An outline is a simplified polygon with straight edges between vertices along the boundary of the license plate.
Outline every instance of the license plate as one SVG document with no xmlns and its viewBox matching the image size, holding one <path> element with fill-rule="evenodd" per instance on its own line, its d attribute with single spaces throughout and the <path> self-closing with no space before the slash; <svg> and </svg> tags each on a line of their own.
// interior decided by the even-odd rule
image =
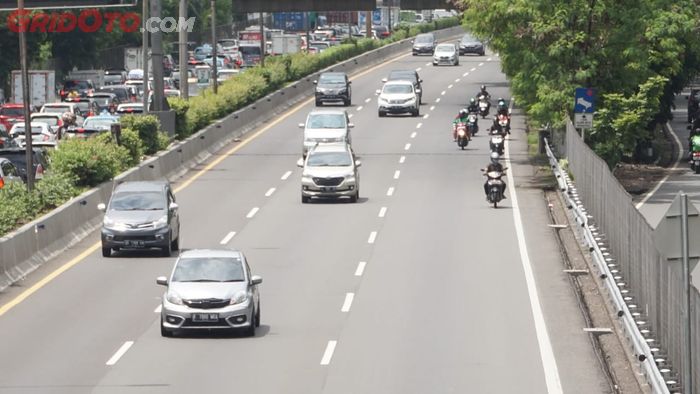
<svg viewBox="0 0 700 394">
<path fill-rule="evenodd" d="M 125 246 L 136 247 L 143 247 L 145 246 L 145 242 L 140 240 L 126 240 L 125 242 Z"/>
<path fill-rule="evenodd" d="M 198 314 L 193 314 L 192 317 L 192 321 L 197 322 L 216 322 L 220 319 L 219 318 L 217 313 L 202 313 Z"/>
<path fill-rule="evenodd" d="M 324 187 L 323 186 L 322 191 L 330 192 L 328 191 L 335 191 L 335 187 Z"/>
</svg>

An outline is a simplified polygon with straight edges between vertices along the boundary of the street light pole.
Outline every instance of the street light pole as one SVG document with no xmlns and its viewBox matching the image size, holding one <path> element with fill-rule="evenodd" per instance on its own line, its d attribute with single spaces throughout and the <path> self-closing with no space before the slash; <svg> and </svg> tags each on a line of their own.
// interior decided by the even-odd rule
<svg viewBox="0 0 700 394">
<path fill-rule="evenodd" d="M 213 83 L 213 91 L 215 95 L 218 91 L 218 75 L 217 77 L 218 70 L 218 66 L 216 33 L 216 21 L 215 0 L 211 0 L 211 23 L 212 45 L 213 48 L 212 52 L 213 58 L 212 57 Z"/>
<path fill-rule="evenodd" d="M 20 57 L 22 80 L 23 107 L 24 111 L 25 135 L 26 162 L 27 190 L 32 191 L 34 184 L 33 153 L 32 142 L 30 110 L 30 103 L 29 82 L 27 62 L 26 31 L 27 25 L 20 22 L 19 37 Z M 18 0 L 18 10 L 20 17 L 23 15 L 24 5 L 24 0 Z"/>
<path fill-rule="evenodd" d="M 148 51 L 149 47 L 148 42 L 149 37 L 147 27 L 146 25 L 149 13 L 148 14 L 149 9 L 148 0 L 143 0 L 142 11 L 142 43 L 143 75 L 143 96 L 142 100 L 143 104 L 143 114 L 148 113 L 148 98 L 149 94 L 148 85 L 149 80 Z"/>
<path fill-rule="evenodd" d="M 185 23 L 180 23 L 179 40 L 179 59 L 180 87 L 181 97 L 187 100 L 189 95 L 188 76 L 188 55 L 187 46 L 188 34 Z M 187 20 L 187 0 L 179 0 L 179 13 L 180 21 Z"/>
</svg>

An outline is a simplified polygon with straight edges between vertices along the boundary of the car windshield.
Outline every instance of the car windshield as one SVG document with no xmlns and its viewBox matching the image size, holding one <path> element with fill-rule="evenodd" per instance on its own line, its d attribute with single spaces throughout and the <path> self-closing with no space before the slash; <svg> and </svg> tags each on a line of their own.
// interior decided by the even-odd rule
<svg viewBox="0 0 700 394">
<path fill-rule="evenodd" d="M 450 44 L 445 44 L 437 46 L 436 51 L 443 52 L 454 52 L 455 50 L 454 46 Z"/>
<path fill-rule="evenodd" d="M 424 36 L 420 35 L 416 37 L 415 42 L 418 43 L 432 43 L 433 41 L 433 40 L 432 36 Z"/>
<path fill-rule="evenodd" d="M 461 41 L 465 43 L 473 42 L 478 41 L 473 37 L 468 35 L 464 35 Z"/>
<path fill-rule="evenodd" d="M 196 258 L 181 258 L 178 262 L 172 277 L 171 282 L 241 282 L 245 280 L 243 265 L 240 259 L 229 257 L 200 257 Z"/>
<path fill-rule="evenodd" d="M 50 126 L 56 126 L 58 123 L 58 118 L 54 116 L 36 116 L 31 118 L 32 122 L 36 121 L 45 123 L 49 125 Z"/>
<path fill-rule="evenodd" d="M 239 47 L 239 52 L 244 55 L 260 55 L 261 51 L 260 52 L 260 47 L 256 46 L 241 46 L 243 47 Z"/>
<path fill-rule="evenodd" d="M 42 112 L 49 113 L 57 113 L 61 114 L 66 112 L 70 112 L 71 107 L 67 105 L 57 105 L 53 106 L 44 106 Z"/>
<path fill-rule="evenodd" d="M 16 125 L 13 131 L 13 134 L 19 134 L 24 133 L 25 129 L 24 125 Z M 32 126 L 31 129 L 31 133 L 34 134 L 40 134 L 42 133 L 44 129 L 42 127 L 38 126 Z"/>
<path fill-rule="evenodd" d="M 64 85 L 64 89 L 88 89 L 89 87 L 87 81 L 66 81 Z"/>
<path fill-rule="evenodd" d="M 323 74 L 322 74 L 319 79 L 319 83 L 322 84 L 345 84 L 345 79 L 343 75 Z"/>
<path fill-rule="evenodd" d="M 350 155 L 346 152 L 315 152 L 308 157 L 307 165 L 311 167 L 346 166 L 352 166 L 352 161 Z"/>
<path fill-rule="evenodd" d="M 307 122 L 307 127 L 315 129 L 322 128 L 329 128 L 333 129 L 346 127 L 344 114 L 311 114 Z"/>
<path fill-rule="evenodd" d="M 128 192 L 117 192 L 112 198 L 110 205 L 110 209 L 117 211 L 157 210 L 165 210 L 165 200 L 161 192 L 142 192 L 130 191 Z"/>
<path fill-rule="evenodd" d="M 88 119 L 84 121 L 83 127 L 86 128 L 101 129 L 105 129 L 109 130 L 111 128 L 111 124 L 113 124 L 117 122 L 113 120 L 101 119 Z"/>
<path fill-rule="evenodd" d="M 23 116 L 23 108 L 18 107 L 18 108 L 7 107 L 5 108 L 0 108 L 0 115 L 2 116 L 6 116 L 19 117 Z"/>
<path fill-rule="evenodd" d="M 407 85 L 402 84 L 398 85 L 385 85 L 382 93 L 397 94 L 405 94 L 412 93 L 412 85 Z"/>
</svg>

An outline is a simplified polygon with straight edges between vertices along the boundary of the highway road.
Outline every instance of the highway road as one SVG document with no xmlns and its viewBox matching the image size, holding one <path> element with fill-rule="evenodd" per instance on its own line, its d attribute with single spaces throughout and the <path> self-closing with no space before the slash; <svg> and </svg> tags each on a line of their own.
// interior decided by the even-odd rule
<svg viewBox="0 0 700 394">
<path fill-rule="evenodd" d="M 175 183 L 182 222 L 182 247 L 239 247 L 248 257 L 254 274 L 265 278 L 260 288 L 262 325 L 255 338 L 222 335 L 161 338 L 157 309 L 164 289 L 154 283 L 156 276 L 169 274 L 174 259 L 141 253 L 123 253 L 105 260 L 99 253 L 97 232 L 0 297 L 0 393 L 215 393 L 226 392 L 306 394 L 375 393 L 609 393 L 609 389 L 584 329 L 585 324 L 563 268 L 540 190 L 530 186 L 523 117 L 515 110 L 513 135 L 509 144 L 509 186 L 502 207 L 493 210 L 485 201 L 480 170 L 488 161 L 488 140 L 481 132 L 463 152 L 451 141 L 451 119 L 483 82 L 495 98 L 511 96 L 497 56 L 462 57 L 460 67 L 431 67 L 429 57 L 402 56 L 353 76 L 353 146 L 362 161 L 360 203 L 341 202 L 300 203 L 300 171 L 295 164 L 301 153 L 302 133 L 298 127 L 314 104 L 308 100 L 222 152 Z M 390 69 L 417 69 L 425 83 L 421 117 L 377 117 L 375 91 Z"/>
</svg>

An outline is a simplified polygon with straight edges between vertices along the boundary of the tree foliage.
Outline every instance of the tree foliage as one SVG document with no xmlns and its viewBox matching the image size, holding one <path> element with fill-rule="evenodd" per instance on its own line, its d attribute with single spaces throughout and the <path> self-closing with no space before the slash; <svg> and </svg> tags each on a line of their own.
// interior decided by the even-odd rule
<svg viewBox="0 0 700 394">
<path fill-rule="evenodd" d="M 598 96 L 594 136 L 589 142 L 611 164 L 630 153 L 638 142 L 645 140 L 655 125 L 670 118 L 674 96 L 700 71 L 700 45 L 695 37 L 700 23 L 695 16 L 700 8 L 693 0 L 664 1 L 657 0 L 463 0 L 465 11 L 464 24 L 478 36 L 488 41 L 491 47 L 501 55 L 502 68 L 512 81 L 512 91 L 535 123 L 550 123 L 560 127 L 572 113 L 574 88 L 581 86 L 597 88 Z"/>
</svg>

